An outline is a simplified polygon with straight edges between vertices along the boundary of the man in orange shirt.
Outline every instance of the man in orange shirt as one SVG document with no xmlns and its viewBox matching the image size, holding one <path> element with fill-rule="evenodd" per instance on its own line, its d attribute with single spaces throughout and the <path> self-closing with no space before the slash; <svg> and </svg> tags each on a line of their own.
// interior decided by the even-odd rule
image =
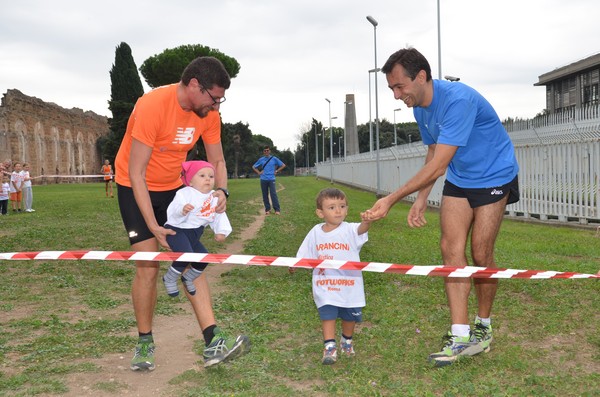
<svg viewBox="0 0 600 397">
<path fill-rule="evenodd" d="M 224 92 L 230 85 L 230 78 L 220 61 L 212 57 L 198 57 L 186 67 L 179 83 L 157 88 L 139 98 L 128 122 L 127 129 L 115 161 L 119 208 L 133 251 L 158 251 L 159 246 L 169 249 L 165 236 L 176 232 L 164 228 L 167 208 L 182 184 L 180 177 L 181 164 L 186 160 L 187 155 L 201 136 L 206 150 L 207 159 L 215 168 L 216 195 L 219 199 L 216 211 L 222 212 L 226 210 L 227 190 L 227 172 L 221 142 L 221 125 L 219 106 L 225 101 Z M 155 369 L 152 322 L 157 296 L 158 261 L 136 261 L 136 272 L 132 287 L 132 298 L 139 336 L 131 366 L 132 370 Z M 197 293 L 193 296 L 186 293 L 193 307 L 205 340 L 206 348 L 203 353 L 205 366 L 211 366 L 243 354 L 250 348 L 248 336 L 241 335 L 236 338 L 228 338 L 216 325 L 206 275 L 196 278 Z"/>
</svg>

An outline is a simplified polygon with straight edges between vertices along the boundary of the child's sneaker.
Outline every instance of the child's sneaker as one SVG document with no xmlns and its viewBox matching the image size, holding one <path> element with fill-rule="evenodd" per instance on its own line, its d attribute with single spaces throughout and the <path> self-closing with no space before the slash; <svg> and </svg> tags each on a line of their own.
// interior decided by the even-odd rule
<svg viewBox="0 0 600 397">
<path fill-rule="evenodd" d="M 334 364 L 337 360 L 337 351 L 336 344 L 334 343 L 328 343 L 325 347 L 323 353 L 322 364 L 325 365 L 329 365 Z"/>
<path fill-rule="evenodd" d="M 444 343 L 440 352 L 429 354 L 428 361 L 438 367 L 449 365 L 461 358 L 465 356 L 471 356 L 478 353 L 474 353 L 468 350 L 468 348 L 477 344 L 477 342 L 472 341 L 470 336 L 459 337 L 454 335 L 450 331 L 443 338 Z"/>
<path fill-rule="evenodd" d="M 248 337 L 244 335 L 240 335 L 234 339 L 226 336 L 217 326 L 214 331 L 215 334 L 210 344 L 203 350 L 204 367 L 209 367 L 245 354 L 250 350 L 250 342 Z"/>
<path fill-rule="evenodd" d="M 343 355 L 347 357 L 352 357 L 356 354 L 355 353 L 352 342 L 351 340 L 345 340 L 347 341 L 342 341 L 340 342 L 342 355 Z"/>
</svg>

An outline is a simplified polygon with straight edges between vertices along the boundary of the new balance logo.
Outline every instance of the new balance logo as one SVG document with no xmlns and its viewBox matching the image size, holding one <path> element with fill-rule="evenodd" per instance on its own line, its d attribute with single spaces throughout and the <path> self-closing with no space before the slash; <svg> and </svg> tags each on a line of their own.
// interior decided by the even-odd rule
<svg viewBox="0 0 600 397">
<path fill-rule="evenodd" d="M 179 144 L 184 145 L 192 143 L 195 130 L 194 128 L 185 128 L 185 130 L 182 128 L 177 128 L 177 133 L 175 137 L 175 140 L 171 143 L 175 144 Z"/>
<path fill-rule="evenodd" d="M 502 192 L 504 191 L 500 190 L 493 189 L 490 194 L 493 195 L 501 195 L 504 193 Z"/>
</svg>

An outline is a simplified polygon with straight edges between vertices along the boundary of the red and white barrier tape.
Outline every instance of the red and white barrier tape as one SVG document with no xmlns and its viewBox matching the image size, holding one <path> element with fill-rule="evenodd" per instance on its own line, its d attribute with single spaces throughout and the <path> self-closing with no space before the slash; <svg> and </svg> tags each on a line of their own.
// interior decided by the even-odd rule
<svg viewBox="0 0 600 397">
<path fill-rule="evenodd" d="M 105 175 L 39 175 L 41 176 L 37 176 L 30 178 L 32 179 L 47 178 L 104 178 Z"/>
<path fill-rule="evenodd" d="M 131 261 L 168 261 L 201 262 L 242 265 L 272 266 L 350 270 L 355 270 L 385 273 L 395 273 L 411 275 L 474 278 L 510 278 L 533 279 L 572 279 L 593 278 L 600 279 L 600 275 L 585 274 L 572 272 L 486 268 L 469 266 L 463 267 L 423 266 L 370 262 L 360 262 L 333 260 L 325 260 L 282 257 L 243 255 L 213 254 L 166 252 L 94 251 L 42 251 L 38 252 L 0 253 L 0 260 L 108 260 Z"/>
</svg>

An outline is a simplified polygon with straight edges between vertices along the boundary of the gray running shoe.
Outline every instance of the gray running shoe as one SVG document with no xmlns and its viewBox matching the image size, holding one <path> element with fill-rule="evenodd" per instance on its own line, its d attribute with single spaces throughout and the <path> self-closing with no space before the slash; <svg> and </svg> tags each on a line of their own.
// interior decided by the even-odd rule
<svg viewBox="0 0 600 397">
<path fill-rule="evenodd" d="M 248 337 L 244 335 L 238 335 L 235 339 L 227 336 L 217 327 L 215 330 L 215 335 L 209 345 L 203 350 L 204 367 L 209 367 L 235 358 L 247 353 L 250 349 L 250 341 Z"/>
<path fill-rule="evenodd" d="M 147 370 L 151 371 L 155 369 L 155 359 L 154 357 L 155 345 L 152 338 L 146 338 L 142 337 L 138 342 L 135 347 L 134 355 L 131 361 L 130 369 L 134 371 L 143 370 Z"/>
<path fill-rule="evenodd" d="M 465 356 L 471 356 L 478 353 L 471 353 L 468 348 L 477 344 L 478 343 L 471 340 L 471 336 L 460 337 L 453 335 L 449 330 L 448 334 L 443 337 L 443 345 L 441 351 L 429 355 L 428 361 L 438 367 L 449 365 Z"/>
</svg>

